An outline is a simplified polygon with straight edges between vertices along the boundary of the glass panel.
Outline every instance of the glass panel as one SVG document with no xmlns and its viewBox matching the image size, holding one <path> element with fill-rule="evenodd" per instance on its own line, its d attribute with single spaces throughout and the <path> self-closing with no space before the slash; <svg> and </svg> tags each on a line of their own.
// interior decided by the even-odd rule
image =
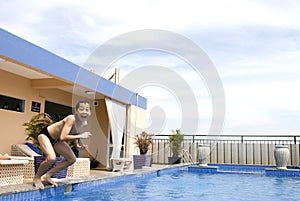
<svg viewBox="0 0 300 201">
<path fill-rule="evenodd" d="M 1 109 L 10 110 L 18 112 L 24 112 L 25 108 L 25 100 L 15 98 L 7 96 L 1 95 L 0 96 L 0 105 Z"/>
<path fill-rule="evenodd" d="M 53 120 L 55 122 L 61 120 L 70 114 L 72 114 L 72 107 L 63 105 L 61 104 L 54 103 L 49 101 L 45 101 L 45 113 L 49 114 Z"/>
</svg>

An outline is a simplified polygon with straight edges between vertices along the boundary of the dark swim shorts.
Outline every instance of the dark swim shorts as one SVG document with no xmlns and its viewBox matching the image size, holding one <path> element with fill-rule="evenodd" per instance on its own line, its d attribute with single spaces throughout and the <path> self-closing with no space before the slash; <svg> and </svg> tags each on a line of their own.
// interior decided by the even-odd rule
<svg viewBox="0 0 300 201">
<path fill-rule="evenodd" d="M 58 144 L 59 140 L 57 139 L 53 139 L 49 133 L 47 128 L 49 127 L 46 127 L 42 129 L 40 133 L 46 135 L 49 139 L 53 147 L 57 142 Z"/>
</svg>

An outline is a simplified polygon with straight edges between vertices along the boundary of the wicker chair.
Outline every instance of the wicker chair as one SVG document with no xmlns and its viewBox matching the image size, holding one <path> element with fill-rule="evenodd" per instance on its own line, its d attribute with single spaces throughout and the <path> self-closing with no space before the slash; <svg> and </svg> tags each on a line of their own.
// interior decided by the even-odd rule
<svg viewBox="0 0 300 201">
<path fill-rule="evenodd" d="M 11 155 L 14 156 L 23 156 L 28 157 L 29 163 L 25 166 L 24 175 L 24 179 L 31 179 L 33 178 L 35 174 L 34 167 L 34 156 L 40 155 L 36 153 L 27 146 L 28 145 L 22 144 L 18 144 L 16 145 L 12 145 L 11 148 Z M 67 173 L 67 177 L 73 177 L 90 175 L 90 159 L 88 158 L 77 158 L 75 163 L 72 165 L 68 167 Z"/>
</svg>

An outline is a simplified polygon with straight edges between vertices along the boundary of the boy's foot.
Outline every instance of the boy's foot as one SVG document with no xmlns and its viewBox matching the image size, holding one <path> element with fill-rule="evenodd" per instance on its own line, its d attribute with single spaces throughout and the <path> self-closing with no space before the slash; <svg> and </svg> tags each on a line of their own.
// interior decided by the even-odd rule
<svg viewBox="0 0 300 201">
<path fill-rule="evenodd" d="M 36 178 L 36 176 L 33 180 L 34 186 L 42 190 L 44 189 L 44 185 L 42 183 L 41 178 Z"/>
<path fill-rule="evenodd" d="M 58 187 L 58 184 L 51 179 L 51 176 L 43 175 L 42 177 L 42 181 L 45 181 L 51 184 L 56 187 Z"/>
</svg>

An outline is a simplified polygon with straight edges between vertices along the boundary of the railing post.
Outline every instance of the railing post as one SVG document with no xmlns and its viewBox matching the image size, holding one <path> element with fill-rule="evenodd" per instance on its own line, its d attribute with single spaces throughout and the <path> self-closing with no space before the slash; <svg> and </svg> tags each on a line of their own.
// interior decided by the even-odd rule
<svg viewBox="0 0 300 201">
<path fill-rule="evenodd" d="M 297 143 L 296 138 L 296 136 L 294 136 L 294 144 L 296 144 Z"/>
</svg>

